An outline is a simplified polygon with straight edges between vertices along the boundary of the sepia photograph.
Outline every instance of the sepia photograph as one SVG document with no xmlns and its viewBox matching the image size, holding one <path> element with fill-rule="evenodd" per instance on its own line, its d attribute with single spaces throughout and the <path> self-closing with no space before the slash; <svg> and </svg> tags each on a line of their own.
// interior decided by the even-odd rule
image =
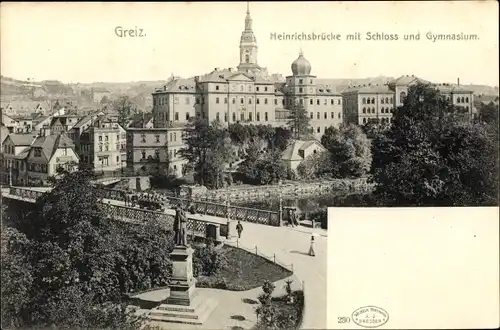
<svg viewBox="0 0 500 330">
<path fill-rule="evenodd" d="M 499 170 L 498 3 L 492 1 L 434 2 L 240 2 L 106 2 L 56 3 L 3 2 L 0 8 L 1 64 L 1 323 L 3 329 L 187 329 L 274 330 L 331 328 L 328 286 L 335 281 L 335 272 L 328 272 L 331 254 L 341 261 L 354 251 L 339 249 L 329 252 L 334 221 L 360 220 L 372 212 L 409 208 L 498 208 Z M 338 314 L 333 322 L 355 328 L 397 327 L 383 307 L 366 304 L 347 316 Z M 375 230 L 373 226 L 352 224 L 335 233 L 359 233 L 356 242 Z M 370 209 L 366 213 L 342 212 L 348 208 Z M 355 283 L 335 283 L 334 287 L 355 288 Z"/>
</svg>

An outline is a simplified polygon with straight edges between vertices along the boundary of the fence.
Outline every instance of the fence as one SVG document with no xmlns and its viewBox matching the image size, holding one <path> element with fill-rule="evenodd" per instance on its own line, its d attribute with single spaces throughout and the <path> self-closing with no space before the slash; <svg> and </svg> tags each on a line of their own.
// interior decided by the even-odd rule
<svg viewBox="0 0 500 330">
<path fill-rule="evenodd" d="M 260 256 L 287 270 L 292 272 L 292 274 L 294 273 L 294 269 L 293 264 L 286 264 L 281 262 L 276 258 L 276 254 L 273 254 L 273 256 L 268 256 L 265 254 L 259 251 L 258 247 L 256 246 L 252 249 L 249 248 L 244 246 L 240 243 L 239 244 L 239 240 L 236 240 L 236 244 L 235 242 L 234 245 L 235 247 L 246 251 L 250 253 L 254 253 L 255 255 Z"/>
<path fill-rule="evenodd" d="M 193 200 L 176 197 L 168 196 L 168 199 L 173 209 L 178 206 L 186 208 L 191 203 L 193 203 L 196 213 L 226 218 L 228 217 L 233 220 L 239 220 L 243 221 L 274 226 L 280 226 L 279 216 L 279 212 L 244 207 L 236 205 L 228 205 L 224 203 L 218 203 L 214 201 L 202 200 Z M 121 201 L 125 201 L 126 192 L 118 190 L 112 189 L 101 188 L 103 198 Z"/>
</svg>

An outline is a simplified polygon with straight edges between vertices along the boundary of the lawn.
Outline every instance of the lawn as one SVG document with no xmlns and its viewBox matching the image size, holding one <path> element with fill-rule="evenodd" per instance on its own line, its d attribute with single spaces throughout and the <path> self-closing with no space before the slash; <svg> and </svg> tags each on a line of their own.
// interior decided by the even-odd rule
<svg viewBox="0 0 500 330">
<path fill-rule="evenodd" d="M 201 287 L 216 288 L 237 291 L 244 291 L 260 287 L 265 280 L 272 282 L 291 276 L 293 273 L 285 269 L 262 257 L 241 249 L 236 248 L 229 246 L 223 246 L 222 250 L 229 262 L 227 266 L 220 270 L 218 274 L 213 276 L 199 276 L 196 286 Z"/>
</svg>

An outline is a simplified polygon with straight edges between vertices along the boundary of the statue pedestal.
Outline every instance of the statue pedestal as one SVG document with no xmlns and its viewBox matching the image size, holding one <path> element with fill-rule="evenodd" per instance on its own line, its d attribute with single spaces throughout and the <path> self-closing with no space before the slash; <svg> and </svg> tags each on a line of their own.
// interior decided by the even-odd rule
<svg viewBox="0 0 500 330">
<path fill-rule="evenodd" d="M 218 302 L 211 298 L 203 298 L 197 294 L 195 286 L 196 281 L 193 275 L 192 260 L 193 249 L 185 246 L 176 246 L 170 255 L 172 262 L 173 269 L 171 282 L 169 286 L 170 290 L 170 296 L 159 306 L 150 311 L 149 318 L 154 321 L 190 324 L 202 324 L 213 311 L 216 307 Z"/>
</svg>

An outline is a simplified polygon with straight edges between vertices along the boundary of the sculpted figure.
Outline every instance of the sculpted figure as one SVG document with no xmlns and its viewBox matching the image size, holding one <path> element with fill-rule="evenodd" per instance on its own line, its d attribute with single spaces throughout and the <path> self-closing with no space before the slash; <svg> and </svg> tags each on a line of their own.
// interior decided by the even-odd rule
<svg viewBox="0 0 500 330">
<path fill-rule="evenodd" d="M 180 207 L 176 207 L 176 211 L 174 223 L 174 230 L 175 234 L 174 238 L 175 242 L 175 245 L 180 246 L 187 246 L 187 218 L 185 213 Z"/>
</svg>

